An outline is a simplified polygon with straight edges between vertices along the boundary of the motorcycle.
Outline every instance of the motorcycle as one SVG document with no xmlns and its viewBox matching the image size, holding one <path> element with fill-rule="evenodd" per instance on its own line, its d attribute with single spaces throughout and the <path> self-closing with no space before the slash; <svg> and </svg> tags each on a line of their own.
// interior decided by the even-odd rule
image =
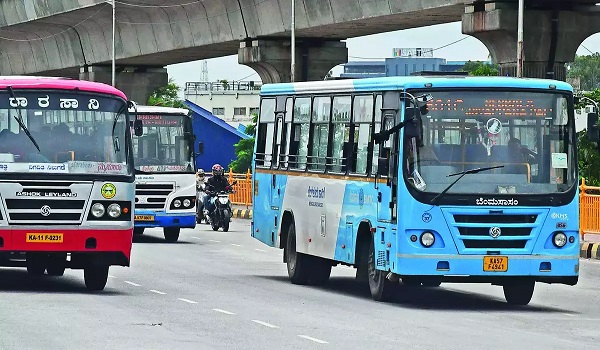
<svg viewBox="0 0 600 350">
<path fill-rule="evenodd" d="M 209 213 L 207 209 L 204 209 L 204 215 L 210 224 L 213 231 L 217 231 L 219 228 L 223 228 L 224 233 L 228 231 L 230 222 L 233 215 L 231 203 L 229 198 L 229 194 L 234 192 L 232 188 L 238 181 L 235 181 L 224 190 L 216 193 L 212 192 L 214 195 L 211 199 L 214 206 L 212 213 Z M 207 192 L 211 192 L 208 188 Z"/>
</svg>

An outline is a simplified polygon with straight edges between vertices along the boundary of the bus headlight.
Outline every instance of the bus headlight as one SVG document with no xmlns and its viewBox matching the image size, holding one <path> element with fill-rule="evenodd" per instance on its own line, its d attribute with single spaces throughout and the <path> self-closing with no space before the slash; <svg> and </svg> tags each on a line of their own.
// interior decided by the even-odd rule
<svg viewBox="0 0 600 350">
<path fill-rule="evenodd" d="M 435 242 L 435 237 L 433 233 L 427 231 L 423 233 L 422 233 L 420 238 L 421 244 L 425 247 L 431 247 Z"/>
<path fill-rule="evenodd" d="M 100 203 L 97 203 L 93 205 L 91 209 L 91 213 L 94 217 L 99 218 L 100 218 L 105 214 L 105 210 L 104 206 Z"/>
<path fill-rule="evenodd" d="M 178 199 L 176 199 L 173 203 L 174 207 L 179 208 L 181 205 L 181 201 Z"/>
<path fill-rule="evenodd" d="M 118 204 L 114 203 L 110 205 L 109 205 L 107 209 L 108 215 L 113 218 L 116 218 L 121 215 L 121 208 Z"/>
<path fill-rule="evenodd" d="M 566 245 L 567 241 L 567 236 L 562 232 L 559 232 L 555 233 L 553 238 L 553 242 L 556 247 L 560 248 Z"/>
<path fill-rule="evenodd" d="M 191 201 L 188 199 L 184 199 L 183 202 L 184 207 L 190 207 L 191 205 Z"/>
</svg>

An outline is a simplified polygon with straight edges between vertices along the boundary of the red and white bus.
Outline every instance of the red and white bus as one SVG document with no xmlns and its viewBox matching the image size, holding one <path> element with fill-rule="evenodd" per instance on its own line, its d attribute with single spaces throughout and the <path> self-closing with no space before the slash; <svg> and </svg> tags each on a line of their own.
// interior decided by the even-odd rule
<svg viewBox="0 0 600 350">
<path fill-rule="evenodd" d="M 66 268 L 83 269 L 85 284 L 89 290 L 101 290 L 105 288 L 110 265 L 129 266 L 133 232 L 134 190 L 134 172 L 128 109 L 129 103 L 124 93 L 105 84 L 59 78 L 0 76 L 0 266 L 12 266 L 27 267 L 28 274 L 62 276 Z M 142 133 L 141 123 L 134 122 L 136 133 Z"/>
</svg>

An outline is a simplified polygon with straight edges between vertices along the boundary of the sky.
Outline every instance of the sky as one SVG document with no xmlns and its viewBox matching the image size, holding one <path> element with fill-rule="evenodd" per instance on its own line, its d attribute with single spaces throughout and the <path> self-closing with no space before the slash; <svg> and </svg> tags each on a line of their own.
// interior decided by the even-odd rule
<svg viewBox="0 0 600 350">
<path fill-rule="evenodd" d="M 444 24 L 390 32 L 354 38 L 346 40 L 348 49 L 349 61 L 359 61 L 365 59 L 382 59 L 393 56 L 393 48 L 440 48 L 434 51 L 434 57 L 443 58 L 449 61 L 488 61 L 489 52 L 485 46 L 476 38 L 461 33 L 461 22 L 455 22 Z M 230 81 L 235 80 L 249 80 L 260 81 L 259 76 L 251 68 L 237 63 L 237 55 L 222 57 L 207 60 L 209 81 L 213 81 L 225 79 Z M 190 62 L 167 66 L 168 73 L 183 90 L 186 82 L 201 81 L 201 61 Z M 577 54 L 586 55 L 600 51 L 600 32 L 586 39 L 578 49 Z M 337 66 L 334 70 L 334 77 L 342 71 L 342 66 Z M 466 37 L 466 39 L 443 48 L 440 47 L 450 44 Z"/>
</svg>

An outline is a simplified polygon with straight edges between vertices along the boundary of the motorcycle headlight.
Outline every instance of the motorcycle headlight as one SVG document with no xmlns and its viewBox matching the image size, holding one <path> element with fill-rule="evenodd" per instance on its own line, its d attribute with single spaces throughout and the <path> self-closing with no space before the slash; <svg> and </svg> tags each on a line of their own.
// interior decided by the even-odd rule
<svg viewBox="0 0 600 350">
<path fill-rule="evenodd" d="M 103 216 L 105 212 L 105 210 L 104 206 L 100 203 L 97 203 L 93 205 L 91 209 L 91 213 L 94 217 L 99 218 Z"/>
<path fill-rule="evenodd" d="M 109 205 L 107 209 L 108 215 L 113 218 L 116 218 L 121 215 L 121 208 L 119 204 L 114 203 L 110 205 Z"/>
<path fill-rule="evenodd" d="M 191 205 L 191 201 L 188 199 L 184 199 L 183 203 L 184 207 L 190 207 Z"/>
<path fill-rule="evenodd" d="M 176 199 L 173 203 L 173 205 L 177 208 L 179 208 L 181 205 L 181 201 L 178 199 Z"/>
<path fill-rule="evenodd" d="M 219 197 L 219 202 L 222 204 L 227 204 L 228 200 L 228 198 L 222 197 L 220 199 Z"/>
</svg>

